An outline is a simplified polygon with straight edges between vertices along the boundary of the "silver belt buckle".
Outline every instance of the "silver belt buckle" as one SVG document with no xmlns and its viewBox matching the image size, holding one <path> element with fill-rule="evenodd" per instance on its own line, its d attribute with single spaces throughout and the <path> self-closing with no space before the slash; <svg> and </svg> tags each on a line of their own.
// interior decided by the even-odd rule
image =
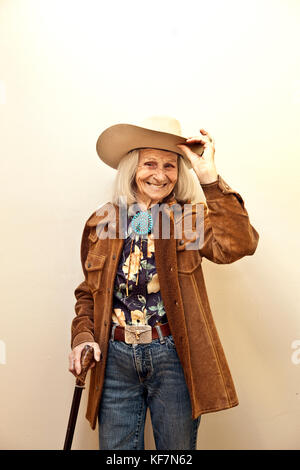
<svg viewBox="0 0 300 470">
<path fill-rule="evenodd" d="M 125 342 L 128 344 L 140 344 L 151 343 L 152 341 L 152 329 L 151 325 L 125 325 L 124 329 L 125 331 Z"/>
</svg>

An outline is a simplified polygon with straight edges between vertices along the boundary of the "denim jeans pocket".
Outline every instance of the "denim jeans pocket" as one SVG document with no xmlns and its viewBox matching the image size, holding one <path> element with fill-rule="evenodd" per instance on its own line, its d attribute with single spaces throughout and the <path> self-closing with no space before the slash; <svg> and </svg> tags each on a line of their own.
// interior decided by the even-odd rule
<svg viewBox="0 0 300 470">
<path fill-rule="evenodd" d="M 168 335 L 170 336 L 165 337 L 167 347 L 171 349 L 176 349 L 176 348 L 173 336 L 172 335 Z"/>
</svg>

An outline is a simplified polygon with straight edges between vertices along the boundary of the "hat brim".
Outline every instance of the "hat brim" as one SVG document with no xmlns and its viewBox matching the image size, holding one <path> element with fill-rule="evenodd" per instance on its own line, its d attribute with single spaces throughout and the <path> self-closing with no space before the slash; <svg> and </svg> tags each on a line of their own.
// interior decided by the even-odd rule
<svg viewBox="0 0 300 470">
<path fill-rule="evenodd" d="M 108 128 L 101 133 L 97 141 L 96 148 L 98 154 L 101 160 L 112 168 L 117 169 L 120 161 L 130 150 L 141 148 L 154 148 L 174 152 L 181 155 L 184 159 L 189 169 L 192 168 L 191 164 L 188 158 L 176 144 L 184 144 L 187 138 L 177 135 L 153 130 L 129 124 L 117 124 Z M 200 155 L 203 153 L 203 146 L 199 144 L 188 145 L 194 151 Z"/>
</svg>

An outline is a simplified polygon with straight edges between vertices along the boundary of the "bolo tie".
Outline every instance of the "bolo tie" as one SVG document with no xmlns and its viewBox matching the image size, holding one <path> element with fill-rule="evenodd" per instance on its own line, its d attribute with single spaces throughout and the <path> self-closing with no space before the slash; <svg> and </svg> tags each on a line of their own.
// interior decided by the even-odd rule
<svg viewBox="0 0 300 470">
<path fill-rule="evenodd" d="M 132 249 L 134 240 L 140 240 L 140 248 L 138 266 L 136 284 L 137 285 L 138 283 L 140 266 L 142 250 L 142 245 L 143 237 L 147 238 L 148 234 L 151 230 L 153 226 L 153 221 L 151 213 L 147 211 L 139 211 L 133 217 L 130 225 L 132 230 L 130 234 L 132 238 L 130 248 L 130 253 L 128 270 L 128 274 L 126 282 L 126 294 L 128 297 L 128 285 L 130 274 L 130 270 L 132 253 Z"/>
</svg>

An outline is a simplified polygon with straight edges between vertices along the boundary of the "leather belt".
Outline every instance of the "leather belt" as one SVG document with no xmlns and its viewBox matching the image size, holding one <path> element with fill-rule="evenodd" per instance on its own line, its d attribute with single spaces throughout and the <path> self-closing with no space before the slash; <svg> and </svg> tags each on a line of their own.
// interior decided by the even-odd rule
<svg viewBox="0 0 300 470">
<path fill-rule="evenodd" d="M 125 342 L 125 332 L 124 327 L 118 325 L 115 329 L 113 339 L 118 341 L 122 341 Z M 172 334 L 171 333 L 168 322 L 162 325 L 158 325 L 161 331 L 163 336 L 167 336 Z M 152 328 L 152 340 L 159 338 L 158 332 L 155 326 L 153 327 Z"/>
</svg>

